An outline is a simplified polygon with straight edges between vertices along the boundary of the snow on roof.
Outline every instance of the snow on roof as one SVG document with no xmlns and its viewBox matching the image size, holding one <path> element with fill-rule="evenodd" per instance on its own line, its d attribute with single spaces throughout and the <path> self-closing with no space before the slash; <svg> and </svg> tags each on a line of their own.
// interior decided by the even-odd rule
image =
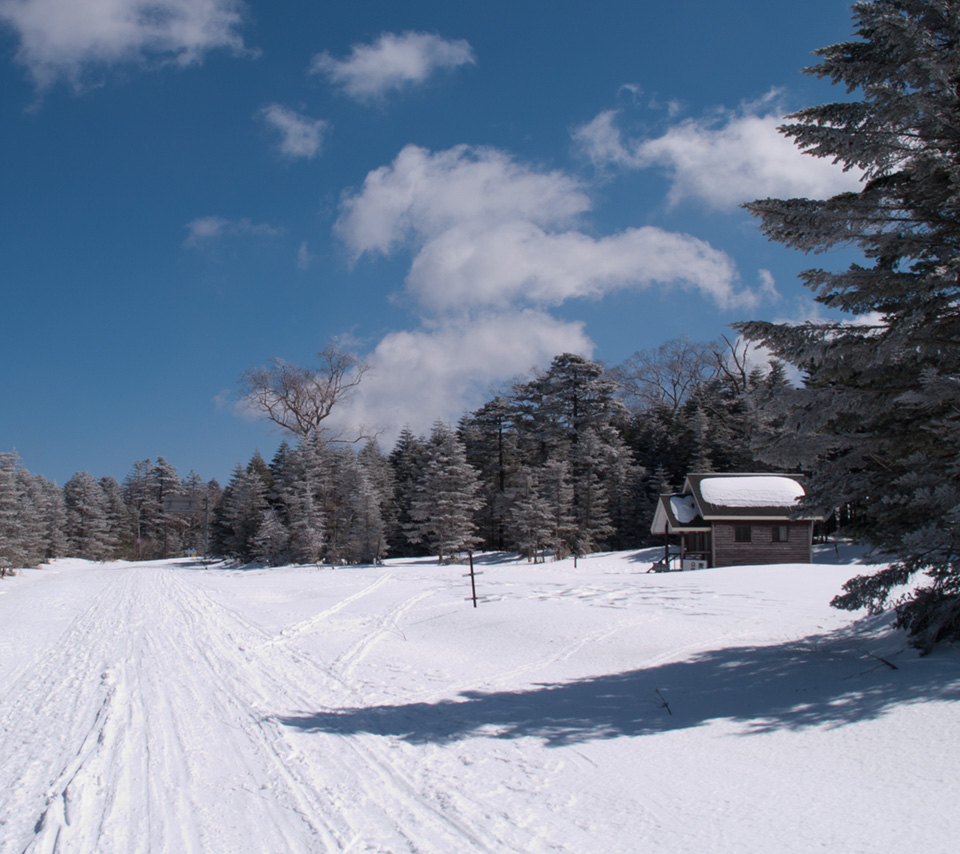
<svg viewBox="0 0 960 854">
<path fill-rule="evenodd" d="M 671 496 L 670 501 L 671 509 L 677 521 L 683 524 L 688 524 L 699 515 L 694 499 L 692 495 L 684 496 Z"/>
<path fill-rule="evenodd" d="M 718 506 L 729 507 L 786 507 L 791 506 L 804 495 L 804 489 L 797 481 L 787 477 L 771 475 L 753 475 L 749 476 L 704 478 L 700 484 L 700 492 L 705 502 Z"/>
</svg>

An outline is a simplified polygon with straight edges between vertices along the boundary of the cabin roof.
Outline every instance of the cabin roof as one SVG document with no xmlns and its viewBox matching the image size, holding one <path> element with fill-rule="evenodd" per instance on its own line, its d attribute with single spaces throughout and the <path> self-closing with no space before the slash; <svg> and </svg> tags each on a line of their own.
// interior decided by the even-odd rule
<svg viewBox="0 0 960 854">
<path fill-rule="evenodd" d="M 753 520 L 772 521 L 816 518 L 808 515 L 795 516 L 796 504 L 805 496 L 804 477 L 800 475 L 773 473 L 711 473 L 689 473 L 685 479 L 682 492 L 660 495 L 650 532 L 657 534 L 709 530 L 714 521 L 741 521 Z"/>
</svg>

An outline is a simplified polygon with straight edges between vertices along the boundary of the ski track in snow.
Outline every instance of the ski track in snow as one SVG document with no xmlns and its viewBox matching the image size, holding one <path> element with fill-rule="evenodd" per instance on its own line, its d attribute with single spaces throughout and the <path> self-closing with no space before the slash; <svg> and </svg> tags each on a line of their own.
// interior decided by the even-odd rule
<svg viewBox="0 0 960 854">
<path fill-rule="evenodd" d="M 17 680 L 3 702 L 0 732 L 21 734 L 0 744 L 3 778 L 18 782 L 7 790 L 0 809 L 0 852 L 420 851 L 494 851 L 462 816 L 467 809 L 486 819 L 486 807 L 460 798 L 454 810 L 445 794 L 396 760 L 405 758 L 369 734 L 346 739 L 328 735 L 317 761 L 290 746 L 276 712 L 314 707 L 317 693 L 329 704 L 360 699 L 347 682 L 355 664 L 405 612 L 432 593 L 413 595 L 379 619 L 380 627 L 339 656 L 329 671 L 300 654 L 276 655 L 276 640 L 221 605 L 175 570 L 150 567 L 116 572 L 116 580 L 95 597 L 31 672 Z M 390 579 L 389 572 L 368 588 L 283 635 L 283 640 L 300 634 Z"/>
<path fill-rule="evenodd" d="M 444 854 L 448 852 L 552 852 L 620 854 L 631 852 L 884 851 L 885 833 L 875 822 L 877 805 L 858 806 L 844 798 L 900 772 L 951 775 L 950 750 L 883 759 L 892 729 L 822 727 L 806 737 L 789 731 L 745 738 L 746 724 L 720 720 L 675 729 L 648 686 L 621 711 L 622 721 L 663 720 L 656 735 L 615 735 L 601 725 L 596 736 L 546 744 L 549 726 L 574 727 L 588 708 L 567 705 L 552 718 L 553 689 L 595 677 L 612 679 L 613 703 L 624 701 L 617 674 L 689 661 L 720 649 L 798 641 L 796 651 L 844 684 L 864 669 L 855 657 L 821 654 L 798 640 L 850 620 L 820 604 L 841 576 L 819 567 L 816 595 L 803 575 L 754 575 L 743 569 L 660 578 L 638 574 L 635 563 L 599 560 L 591 567 L 489 567 L 480 610 L 469 608 L 459 571 L 413 564 L 320 572 L 291 568 L 237 573 L 188 567 L 184 563 L 62 567 L 36 573 L 36 588 L 4 587 L 0 618 L 0 717 L 0 853 L 333 852 Z M 952 850 L 932 820 L 954 801 L 948 786 L 940 802 L 928 796 L 915 808 L 926 853 Z M 956 704 L 901 712 L 937 722 L 938 739 L 960 738 Z M 21 637 L 4 631 L 2 619 L 20 594 L 37 612 L 19 619 Z M 825 781 L 815 775 L 827 757 L 840 768 Z M 683 712 L 683 685 L 668 698 Z M 303 616 L 313 599 L 321 602 L 315 615 Z M 830 818 L 807 821 L 819 809 Z"/>
</svg>

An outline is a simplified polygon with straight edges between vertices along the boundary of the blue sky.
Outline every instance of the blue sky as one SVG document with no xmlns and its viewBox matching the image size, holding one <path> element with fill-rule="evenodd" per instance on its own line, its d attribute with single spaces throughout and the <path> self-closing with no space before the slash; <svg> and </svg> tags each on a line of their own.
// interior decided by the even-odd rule
<svg viewBox="0 0 960 854">
<path fill-rule="evenodd" d="M 768 195 L 822 197 L 856 186 L 855 177 L 797 152 L 773 130 L 790 110 L 845 96 L 825 83 L 800 74 L 815 49 L 851 36 L 849 5 L 838 0 L 651 3 L 640 0 L 438 2 L 247 0 L 0 0 L 0 251 L 3 288 L 0 449 L 16 449 L 27 469 L 64 483 L 76 470 L 123 478 L 135 460 L 164 456 L 181 471 L 224 480 L 257 449 L 269 459 L 282 437 L 266 423 L 248 417 L 236 395 L 239 374 L 276 356 L 303 365 L 334 336 L 367 359 L 373 367 L 343 419 L 382 429 L 384 450 L 404 423 L 421 433 L 484 402 L 491 388 L 571 350 L 612 364 L 680 335 L 711 341 L 740 319 L 800 320 L 819 315 L 796 272 L 819 263 L 765 241 L 739 203 Z"/>
</svg>

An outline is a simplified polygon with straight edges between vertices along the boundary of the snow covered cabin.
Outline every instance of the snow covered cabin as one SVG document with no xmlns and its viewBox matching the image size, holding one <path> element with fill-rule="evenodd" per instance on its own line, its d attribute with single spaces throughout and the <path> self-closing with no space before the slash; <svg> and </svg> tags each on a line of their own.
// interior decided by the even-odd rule
<svg viewBox="0 0 960 854">
<path fill-rule="evenodd" d="M 799 475 L 759 473 L 692 473 L 687 475 L 681 493 L 660 495 L 650 532 L 665 537 L 665 569 L 670 563 L 669 539 L 672 534 L 680 537 L 680 566 L 685 569 L 742 565 L 811 562 L 814 517 L 793 517 L 792 512 L 797 502 L 804 494 L 803 477 Z"/>
</svg>

